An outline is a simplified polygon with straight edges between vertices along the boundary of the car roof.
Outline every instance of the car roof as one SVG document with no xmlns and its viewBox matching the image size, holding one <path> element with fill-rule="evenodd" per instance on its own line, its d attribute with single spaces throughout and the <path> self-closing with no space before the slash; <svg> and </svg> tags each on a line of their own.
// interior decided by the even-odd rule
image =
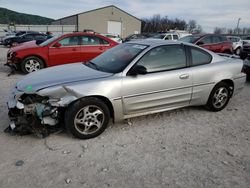
<svg viewBox="0 0 250 188">
<path fill-rule="evenodd" d="M 149 39 L 144 39 L 142 40 L 135 40 L 127 42 L 125 43 L 136 44 L 140 44 L 142 45 L 153 46 L 151 47 L 156 46 L 165 45 L 169 44 L 167 45 L 176 44 L 183 44 L 191 46 L 196 46 L 189 43 L 186 43 L 181 41 L 165 40 Z"/>
<path fill-rule="evenodd" d="M 64 34 L 61 36 L 75 36 L 82 35 L 97 36 L 104 36 L 97 33 L 87 32 L 73 32 L 71 33 Z"/>
</svg>

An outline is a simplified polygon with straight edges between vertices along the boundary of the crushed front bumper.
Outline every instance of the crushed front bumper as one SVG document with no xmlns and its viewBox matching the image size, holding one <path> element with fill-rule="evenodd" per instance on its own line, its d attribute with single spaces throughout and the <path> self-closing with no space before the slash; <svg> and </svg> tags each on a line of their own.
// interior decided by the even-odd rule
<svg viewBox="0 0 250 188">
<path fill-rule="evenodd" d="M 59 122 L 58 108 L 50 106 L 49 104 L 43 104 L 39 101 L 33 100 L 33 102 L 26 104 L 20 97 L 25 93 L 18 91 L 16 87 L 11 90 L 10 97 L 7 103 L 8 110 L 9 110 L 8 114 L 10 121 L 9 126 L 4 131 L 7 132 L 16 134 L 21 135 L 31 134 L 32 133 L 41 138 L 47 137 L 50 133 L 59 131 L 63 128 L 58 124 Z"/>
</svg>

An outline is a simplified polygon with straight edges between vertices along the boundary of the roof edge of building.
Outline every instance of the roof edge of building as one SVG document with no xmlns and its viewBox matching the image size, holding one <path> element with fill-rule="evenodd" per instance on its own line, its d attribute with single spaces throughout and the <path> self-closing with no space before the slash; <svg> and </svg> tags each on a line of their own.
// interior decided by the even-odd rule
<svg viewBox="0 0 250 188">
<path fill-rule="evenodd" d="M 140 21 L 141 23 L 142 21 L 142 20 L 136 17 L 125 11 L 114 5 L 107 5 L 109 6 L 102 7 L 95 9 L 83 12 L 82 12 L 68 16 L 57 19 L 51 22 L 58 21 L 59 21 L 63 19 L 72 17 L 77 16 L 80 14 L 88 13 L 93 11 L 100 10 L 105 8 L 114 7 L 123 12 Z"/>
</svg>

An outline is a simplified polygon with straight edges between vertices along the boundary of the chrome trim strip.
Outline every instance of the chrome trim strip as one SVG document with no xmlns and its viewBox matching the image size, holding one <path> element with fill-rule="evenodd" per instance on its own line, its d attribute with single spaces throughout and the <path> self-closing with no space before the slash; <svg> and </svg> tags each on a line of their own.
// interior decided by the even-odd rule
<svg viewBox="0 0 250 188">
<path fill-rule="evenodd" d="M 121 100 L 123 98 L 121 97 L 117 97 L 110 100 L 116 101 L 114 100 Z"/>
<path fill-rule="evenodd" d="M 193 85 L 188 85 L 190 86 L 180 87 L 175 88 L 160 90 L 151 92 L 147 92 L 138 94 L 131 95 L 123 96 L 123 98 L 129 98 L 139 96 L 145 95 L 158 93 L 168 91 L 180 89 L 191 88 L 192 86 Z"/>
<path fill-rule="evenodd" d="M 51 46 L 48 48 L 59 48 L 57 49 L 61 48 L 74 47 L 108 47 L 111 45 L 74 45 L 72 46 L 65 46 L 55 47 Z"/>
<path fill-rule="evenodd" d="M 208 83 L 204 83 L 193 85 L 193 87 L 201 86 L 206 85 L 215 84 L 215 82 L 206 82 Z"/>
<path fill-rule="evenodd" d="M 123 96 L 124 99 L 127 98 L 135 97 L 140 96 L 151 94 L 153 94 L 163 92 L 175 90 L 189 88 L 200 86 L 212 84 L 215 84 L 215 82 L 207 82 L 209 83 L 204 83 L 198 84 L 191 86 L 193 85 L 189 85 L 184 87 L 180 87 L 167 89 L 161 90 L 150 92 L 141 93 L 132 95 Z"/>
</svg>

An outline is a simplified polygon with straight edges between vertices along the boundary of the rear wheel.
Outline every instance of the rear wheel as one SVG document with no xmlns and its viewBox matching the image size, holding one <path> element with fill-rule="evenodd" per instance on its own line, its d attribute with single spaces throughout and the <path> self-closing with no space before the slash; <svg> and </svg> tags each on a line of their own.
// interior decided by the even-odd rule
<svg viewBox="0 0 250 188">
<path fill-rule="evenodd" d="M 106 104 L 101 100 L 97 98 L 89 97 L 91 98 L 84 98 L 70 105 L 66 111 L 65 116 L 65 125 L 66 127 L 72 135 L 78 138 L 83 139 L 87 139 L 95 137 L 101 134 L 106 128 L 109 122 L 110 117 L 110 113 L 108 108 Z"/>
<path fill-rule="evenodd" d="M 43 68 L 44 68 L 44 64 L 43 62 L 40 58 L 33 56 L 31 56 L 26 58 L 22 61 L 21 66 L 21 68 L 22 72 L 27 73 L 25 74 L 32 72 L 37 71 Z"/>
<path fill-rule="evenodd" d="M 214 88 L 210 94 L 208 101 L 206 106 L 212 111 L 219 111 L 225 108 L 229 101 L 231 95 L 230 93 L 230 89 L 229 85 L 223 82 L 219 82 Z"/>
</svg>

